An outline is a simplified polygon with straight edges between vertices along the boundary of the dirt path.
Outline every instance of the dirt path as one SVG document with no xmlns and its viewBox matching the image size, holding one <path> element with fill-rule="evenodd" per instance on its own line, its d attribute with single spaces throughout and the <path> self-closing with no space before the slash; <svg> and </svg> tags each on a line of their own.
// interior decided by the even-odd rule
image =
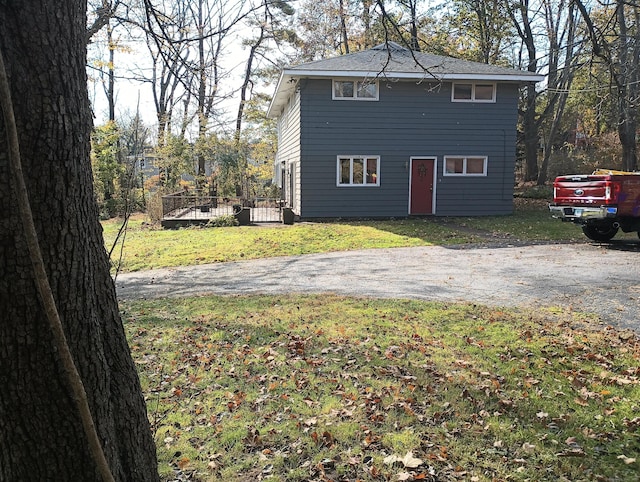
<svg viewBox="0 0 640 482">
<path fill-rule="evenodd" d="M 516 246 L 504 243 L 461 247 L 428 247 L 366 250 L 286 257 L 165 269 L 119 275 L 116 284 L 119 297 L 124 299 L 185 296 L 199 294 L 226 294 L 333 293 L 356 296 L 404 298 L 447 301 L 468 301 L 494 306 L 569 306 L 575 311 L 591 312 L 599 315 L 603 323 L 640 331 L 640 243 L 627 241 L 604 246 L 585 244 L 555 244 Z"/>
</svg>

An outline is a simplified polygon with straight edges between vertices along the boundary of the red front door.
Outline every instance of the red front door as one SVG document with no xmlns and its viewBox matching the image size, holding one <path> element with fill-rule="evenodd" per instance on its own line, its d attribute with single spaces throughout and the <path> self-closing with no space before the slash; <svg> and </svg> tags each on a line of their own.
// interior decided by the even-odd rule
<svg viewBox="0 0 640 482">
<path fill-rule="evenodd" d="M 411 159 L 410 201 L 409 212 L 413 215 L 426 215 L 433 214 L 433 188 L 435 158 Z"/>
</svg>

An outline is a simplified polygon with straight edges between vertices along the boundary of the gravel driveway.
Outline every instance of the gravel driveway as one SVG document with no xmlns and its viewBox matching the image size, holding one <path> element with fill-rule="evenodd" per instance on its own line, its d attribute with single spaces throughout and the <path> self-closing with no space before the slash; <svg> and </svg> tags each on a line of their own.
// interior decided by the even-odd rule
<svg viewBox="0 0 640 482">
<path fill-rule="evenodd" d="M 120 274 L 116 282 L 119 299 L 174 297 L 208 293 L 224 294 L 333 293 L 347 295 L 449 301 L 465 301 L 494 306 L 571 306 L 573 310 L 597 313 L 604 324 L 640 331 L 640 243 L 625 241 L 608 245 L 582 244 L 547 244 L 518 246 L 510 244 L 492 244 L 477 246 L 396 248 L 342 252 L 222 263 Z"/>
</svg>

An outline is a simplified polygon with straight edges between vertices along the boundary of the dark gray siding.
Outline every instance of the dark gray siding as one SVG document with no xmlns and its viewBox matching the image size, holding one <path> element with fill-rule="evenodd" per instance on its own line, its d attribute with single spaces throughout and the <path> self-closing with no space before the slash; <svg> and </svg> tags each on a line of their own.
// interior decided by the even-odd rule
<svg viewBox="0 0 640 482">
<path fill-rule="evenodd" d="M 284 163 L 286 171 L 286 176 L 282 180 L 282 184 L 288 204 L 291 207 L 298 213 L 300 209 L 300 189 L 299 176 L 291 173 L 299 172 L 300 150 L 300 96 L 297 92 L 290 100 L 289 103 L 280 116 L 278 122 L 278 151 L 276 161 L 278 165 Z"/>
<path fill-rule="evenodd" d="M 451 103 L 451 84 L 417 84 L 413 82 L 380 82 L 380 101 L 332 101 L 331 96 L 331 80 L 301 80 L 300 85 L 300 179 L 302 202 L 299 214 L 304 218 L 339 217 L 403 217 L 408 215 L 409 163 L 411 157 L 437 156 L 436 215 L 463 215 L 506 214 L 511 212 L 515 152 L 518 88 L 513 84 L 498 84 L 496 103 Z M 380 187 L 336 187 L 337 155 L 378 155 L 380 159 Z M 459 177 L 443 176 L 443 157 L 447 155 L 469 155 L 488 156 L 488 175 L 484 177 Z"/>
</svg>

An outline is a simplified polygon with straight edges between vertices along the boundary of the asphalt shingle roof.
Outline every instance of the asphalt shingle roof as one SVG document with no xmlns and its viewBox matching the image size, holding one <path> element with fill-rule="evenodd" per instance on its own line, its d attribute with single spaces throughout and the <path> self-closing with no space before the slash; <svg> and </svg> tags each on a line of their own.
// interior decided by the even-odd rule
<svg viewBox="0 0 640 482">
<path fill-rule="evenodd" d="M 395 43 L 389 42 L 367 50 L 327 59 L 319 60 L 301 64 L 285 69 L 292 72 L 296 71 L 333 72 L 341 71 L 369 73 L 374 72 L 382 72 L 388 75 L 396 73 L 414 73 L 422 75 L 432 75 L 437 77 L 448 74 L 458 74 L 522 76 L 530 73 L 514 69 L 463 60 L 421 52 L 414 52 Z"/>
</svg>

